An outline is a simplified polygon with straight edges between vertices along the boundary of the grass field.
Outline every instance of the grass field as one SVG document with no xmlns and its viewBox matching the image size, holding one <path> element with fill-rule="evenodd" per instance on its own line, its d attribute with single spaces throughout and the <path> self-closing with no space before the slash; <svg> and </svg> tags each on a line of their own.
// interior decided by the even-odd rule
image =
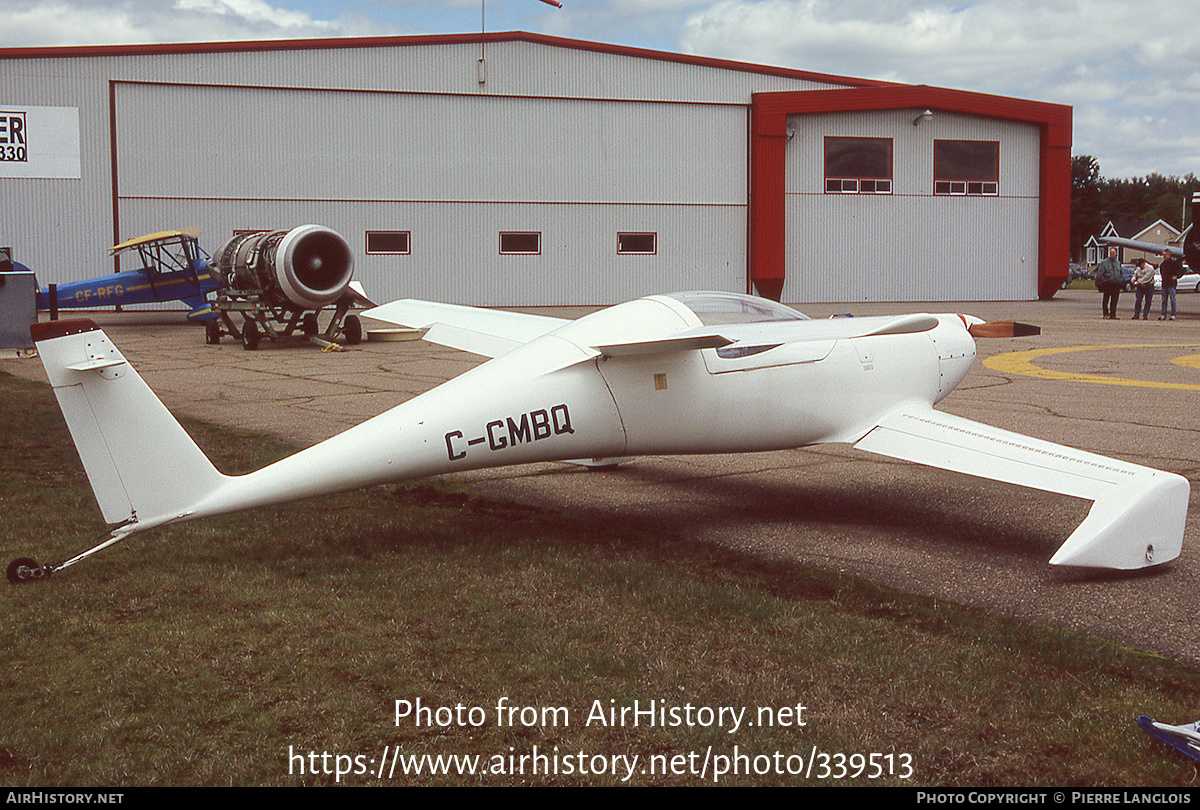
<svg viewBox="0 0 1200 810">
<path fill-rule="evenodd" d="M 892 591 L 845 576 L 757 559 L 676 538 L 583 523 L 563 514 L 485 499 L 436 481 L 376 489 L 184 525 L 138 536 L 41 583 L 5 587 L 0 676 L 0 782 L 8 786 L 565 784 L 994 785 L 1193 785 L 1198 775 L 1192 763 L 1141 733 L 1134 722 L 1139 712 L 1181 723 L 1200 715 L 1200 672 L 1120 646 Z M 60 561 L 91 545 L 104 528 L 49 388 L 0 374 L 2 561 L 25 555 Z M 188 428 L 226 473 L 252 469 L 289 451 L 261 438 L 189 423 Z M 624 715 L 634 704 L 656 717 Z"/>
</svg>

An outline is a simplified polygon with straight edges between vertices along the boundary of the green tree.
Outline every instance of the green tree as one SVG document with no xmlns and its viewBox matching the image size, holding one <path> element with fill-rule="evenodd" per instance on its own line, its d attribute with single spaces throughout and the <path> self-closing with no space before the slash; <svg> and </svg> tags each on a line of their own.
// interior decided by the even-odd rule
<svg viewBox="0 0 1200 810">
<path fill-rule="evenodd" d="M 1103 180 L 1098 161 L 1092 155 L 1072 156 L 1071 230 L 1070 237 L 1070 247 L 1072 259 L 1076 261 L 1082 260 L 1086 242 L 1090 237 L 1099 233 L 1106 221 L 1101 211 L 1100 199 Z"/>
<path fill-rule="evenodd" d="M 1104 179 L 1097 159 L 1087 154 L 1072 157 L 1071 255 L 1076 262 L 1083 258 L 1085 244 L 1090 237 L 1098 236 L 1108 221 L 1148 221 L 1161 220 L 1181 230 L 1191 221 L 1190 202 L 1193 192 L 1200 188 L 1200 181 L 1193 173 L 1181 178 L 1153 173 L 1144 177 L 1125 179 Z"/>
</svg>

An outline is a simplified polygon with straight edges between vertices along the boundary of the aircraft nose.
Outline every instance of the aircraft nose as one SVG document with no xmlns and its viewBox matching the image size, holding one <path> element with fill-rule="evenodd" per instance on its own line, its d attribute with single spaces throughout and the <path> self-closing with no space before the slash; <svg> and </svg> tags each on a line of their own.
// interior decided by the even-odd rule
<svg viewBox="0 0 1200 810">
<path fill-rule="evenodd" d="M 957 314 L 939 316 L 940 326 L 934 331 L 933 338 L 938 357 L 939 379 L 938 402 L 961 382 L 973 364 L 976 354 L 975 342 L 968 330 L 973 323 L 983 323 L 980 319 L 965 315 Z"/>
</svg>

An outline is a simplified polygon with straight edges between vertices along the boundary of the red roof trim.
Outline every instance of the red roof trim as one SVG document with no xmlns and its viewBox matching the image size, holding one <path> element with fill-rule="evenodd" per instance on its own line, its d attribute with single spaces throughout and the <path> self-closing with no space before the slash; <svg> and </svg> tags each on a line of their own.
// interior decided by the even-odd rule
<svg viewBox="0 0 1200 810">
<path fill-rule="evenodd" d="M 1041 124 L 1051 129 L 1054 135 L 1052 146 L 1071 145 L 1072 107 L 1064 105 L 922 85 L 899 85 L 893 84 L 850 90 L 838 89 L 765 93 L 754 94 L 753 104 L 764 114 L 801 114 L 894 109 L 921 107 L 995 118 Z"/>
<path fill-rule="evenodd" d="M 853 87 L 873 87 L 892 86 L 885 82 L 691 55 L 557 37 L 527 32 L 514 31 L 479 34 L 464 34 L 245 41 L 168 43 L 117 45 L 59 46 L 21 48 L 0 48 L 0 59 L 26 59 L 161 55 L 383 48 L 507 42 L 526 42 L 571 49 L 722 69 Z"/>
</svg>

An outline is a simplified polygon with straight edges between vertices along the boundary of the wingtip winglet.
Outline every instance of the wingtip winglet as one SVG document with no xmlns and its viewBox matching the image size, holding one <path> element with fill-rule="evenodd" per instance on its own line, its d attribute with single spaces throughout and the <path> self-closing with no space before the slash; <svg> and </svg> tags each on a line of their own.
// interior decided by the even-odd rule
<svg viewBox="0 0 1200 810">
<path fill-rule="evenodd" d="M 1181 552 L 1190 494 L 1190 482 L 1182 476 L 1148 469 L 1146 474 L 1095 501 L 1088 515 L 1050 560 L 1051 565 L 1132 570 L 1160 564 L 1175 559 Z"/>
</svg>

